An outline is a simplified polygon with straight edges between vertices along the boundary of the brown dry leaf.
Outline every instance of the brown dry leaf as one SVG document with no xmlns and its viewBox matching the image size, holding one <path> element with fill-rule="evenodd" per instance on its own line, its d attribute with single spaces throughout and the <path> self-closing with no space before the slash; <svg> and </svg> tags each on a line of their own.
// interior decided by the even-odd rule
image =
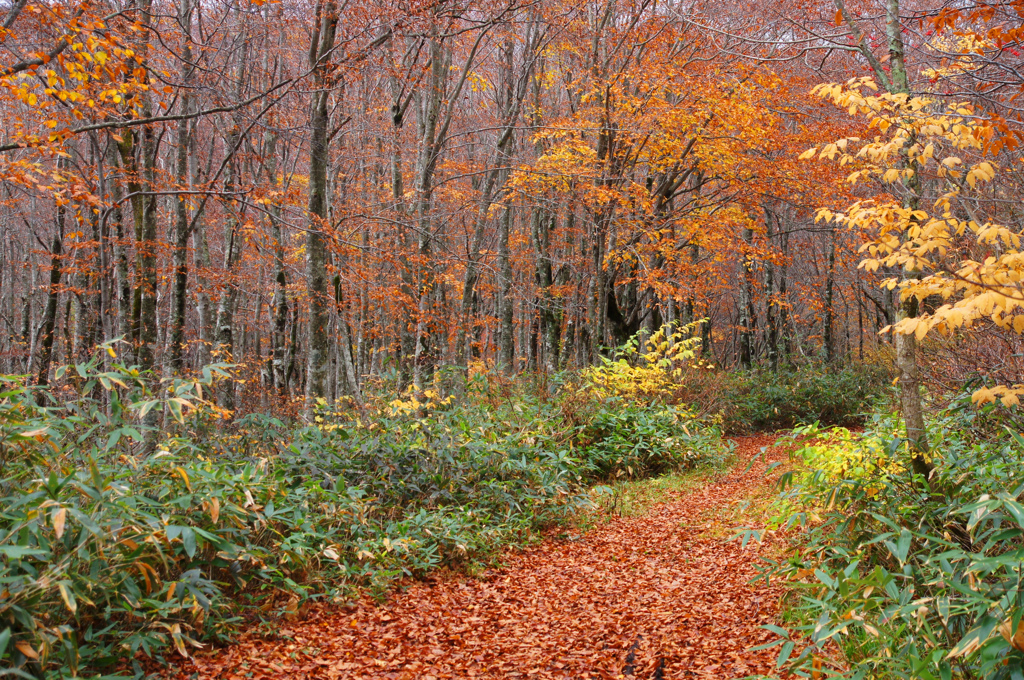
<svg viewBox="0 0 1024 680">
<path fill-rule="evenodd" d="M 39 660 L 39 655 L 29 643 L 25 641 L 18 641 L 15 646 L 24 656 L 32 660 Z"/>
<path fill-rule="evenodd" d="M 52 521 L 56 536 L 59 540 L 62 537 L 65 529 L 67 513 L 67 508 L 61 507 L 53 513 Z"/>
<path fill-rule="evenodd" d="M 1010 645 L 1015 649 L 1019 651 L 1024 651 L 1024 621 L 1017 628 L 1015 634 L 1011 635 L 1013 631 L 1013 620 L 1009 618 L 999 626 L 999 632 Z"/>
</svg>

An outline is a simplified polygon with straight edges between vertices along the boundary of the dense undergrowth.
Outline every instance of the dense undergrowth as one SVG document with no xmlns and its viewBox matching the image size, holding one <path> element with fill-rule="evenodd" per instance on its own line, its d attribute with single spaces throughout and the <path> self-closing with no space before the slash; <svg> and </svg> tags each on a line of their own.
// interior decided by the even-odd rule
<svg viewBox="0 0 1024 680">
<path fill-rule="evenodd" d="M 384 593 L 397 579 L 442 567 L 470 569 L 502 548 L 535 540 L 538 529 L 563 521 L 594 501 L 595 485 L 714 463 L 727 454 L 718 424 L 685 408 L 620 388 L 637 377 L 615 362 L 552 388 L 480 376 L 447 395 L 429 389 L 397 395 L 382 388 L 361 409 L 322 407 L 309 426 L 253 415 L 231 421 L 207 399 L 225 367 L 209 367 L 200 379 L 156 382 L 118 364 L 104 371 L 98 359 L 66 371 L 59 390 L 27 388 L 11 377 L 0 401 L 0 660 L 18 677 L 58 677 L 135 672 L 122 663 L 138 653 L 158 657 L 171 646 L 186 654 L 199 645 L 224 639 L 242 624 L 295 611 L 309 598 L 346 599 L 360 592 Z"/>
<path fill-rule="evenodd" d="M 780 663 L 806 677 L 1018 680 L 1024 676 L 1024 440 L 1016 431 L 1013 413 L 993 404 L 978 410 L 966 395 L 951 399 L 929 420 L 930 462 L 935 468 L 928 480 L 913 474 L 901 423 L 895 415 L 877 414 L 860 435 L 841 428 L 825 432 L 812 427 L 795 431 L 794 470 L 783 475 L 779 521 L 797 530 L 790 556 L 768 568 L 766 576 L 787 579 L 795 586 L 791 611 L 794 637 L 779 627 Z"/>
<path fill-rule="evenodd" d="M 889 379 L 888 371 L 879 366 L 852 364 L 840 367 L 816 362 L 803 365 L 786 367 L 774 373 L 764 369 L 727 374 L 721 386 L 723 424 L 728 432 L 748 432 L 771 431 L 807 424 L 851 426 L 861 423 L 870 411 L 872 403 Z"/>
</svg>

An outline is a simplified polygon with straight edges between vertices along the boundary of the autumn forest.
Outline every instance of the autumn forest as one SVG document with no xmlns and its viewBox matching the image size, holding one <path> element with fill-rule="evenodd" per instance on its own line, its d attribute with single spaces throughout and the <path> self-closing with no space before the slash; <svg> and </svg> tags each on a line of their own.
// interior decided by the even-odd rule
<svg viewBox="0 0 1024 680">
<path fill-rule="evenodd" d="M 553 677 L 1021 678 L 1024 673 L 1024 421 L 1017 412 L 1024 389 L 1023 175 L 1024 5 L 1020 0 L 509 0 L 402 2 L 379 0 L 1 0 L 0 21 L 0 661 L 11 677 Z M 520 642 L 538 619 L 546 622 L 543 641 Z"/>
<path fill-rule="evenodd" d="M 195 370 L 216 358 L 240 364 L 246 381 L 220 396 L 223 408 L 254 408 L 264 399 L 357 397 L 366 377 L 397 370 L 406 380 L 424 381 L 442 366 L 489 365 L 514 373 L 586 366 L 642 329 L 700 320 L 703 352 L 717 363 L 749 365 L 786 355 L 859 356 L 894 315 L 892 295 L 879 290 L 878 278 L 857 270 L 858 234 L 813 221 L 817 208 L 852 202 L 841 167 L 797 159 L 814 142 L 857 133 L 864 124 L 809 93 L 819 82 L 871 74 L 862 53 L 885 39 L 883 22 L 861 26 L 863 46 L 831 6 L 791 8 L 796 23 L 773 6 L 752 17 L 750 6 L 594 5 L 397 6 L 265 3 L 243 6 L 53 7 L 44 14 L 14 13 L 6 66 L 3 294 L 5 370 L 45 380 L 52 363 L 87 356 L 98 342 L 119 338 L 138 365 L 166 372 Z M 956 39 L 930 41 L 914 10 L 901 19 L 917 72 L 939 69 Z M 965 92 L 960 82 L 927 89 Z"/>
</svg>

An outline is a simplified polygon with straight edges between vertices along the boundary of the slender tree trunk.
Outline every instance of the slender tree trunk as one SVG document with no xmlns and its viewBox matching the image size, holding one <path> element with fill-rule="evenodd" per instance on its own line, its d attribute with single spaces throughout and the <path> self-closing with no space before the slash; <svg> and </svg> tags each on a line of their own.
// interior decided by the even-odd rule
<svg viewBox="0 0 1024 680">
<path fill-rule="evenodd" d="M 172 262 L 174 275 L 171 305 L 172 313 L 170 325 L 169 363 L 173 371 L 180 373 L 184 367 L 185 328 L 186 323 L 188 288 L 188 243 L 191 233 L 187 196 L 179 193 L 175 198 L 176 219 L 175 228 L 175 241 Z M 193 7 L 192 0 L 180 0 L 179 13 L 179 22 L 186 32 L 181 59 L 181 79 L 186 85 L 181 101 L 181 110 L 186 113 L 191 111 L 191 97 L 188 86 L 192 70 L 192 55 L 190 37 Z M 191 122 L 187 120 L 180 120 L 177 127 L 175 174 L 180 191 L 189 187 L 188 157 Z"/>
<path fill-rule="evenodd" d="M 928 477 L 933 469 L 932 464 L 925 459 L 930 446 L 926 435 L 923 412 L 923 406 L 917 362 L 917 340 L 915 335 L 896 333 L 895 338 L 896 363 L 899 373 L 900 396 L 908 440 L 913 448 L 912 466 L 917 473 Z M 888 40 L 891 72 L 891 93 L 910 95 L 910 86 L 905 61 L 905 55 L 900 18 L 900 0 L 888 0 L 886 8 L 886 31 Z M 915 172 L 905 180 L 907 188 L 904 205 L 912 211 L 918 210 L 922 190 L 920 174 Z M 911 296 L 901 302 L 898 319 L 917 317 L 919 309 L 917 299 Z M 908 168 L 913 162 L 904 155 L 903 165 Z M 920 276 L 919 270 L 906 273 L 911 278 Z M 907 149 L 911 148 L 915 142 L 913 138 L 908 140 Z"/>
<path fill-rule="evenodd" d="M 591 244 L 592 266 L 594 266 L 592 299 L 593 303 L 591 321 L 590 342 L 590 353 L 592 362 L 597 362 L 605 343 L 605 336 L 608 301 L 608 290 L 607 271 L 604 266 L 605 250 L 605 240 L 607 236 L 607 228 L 610 216 L 600 215 L 595 221 Z"/>
<path fill-rule="evenodd" d="M 573 353 L 577 345 L 577 339 L 576 308 L 575 304 L 562 312 L 565 322 L 565 329 L 561 344 L 561 353 L 559 364 L 561 368 L 568 368 L 573 359 Z M 571 251 L 573 247 L 573 232 L 575 228 L 575 213 L 570 209 L 566 215 L 563 227 L 567 236 L 566 248 Z M 570 271 L 566 265 L 559 268 L 559 281 L 561 285 L 566 285 L 570 279 Z"/>
<path fill-rule="evenodd" d="M 418 271 L 418 312 L 416 322 L 414 355 L 413 382 L 418 388 L 423 385 L 424 377 L 428 378 L 432 375 L 436 358 L 436 351 L 429 325 L 435 283 L 431 263 L 434 236 L 432 215 L 433 201 L 433 176 L 444 140 L 438 129 L 441 116 L 446 81 L 451 60 L 450 50 L 446 48 L 435 24 L 429 42 L 430 74 L 424 91 L 416 95 L 420 138 L 416 169 L 416 219 L 418 227 L 418 253 L 420 260 Z"/>
<path fill-rule="evenodd" d="M 136 148 L 140 133 L 133 129 L 121 130 L 122 141 L 118 144 L 124 169 L 127 174 L 127 186 L 130 196 L 135 235 L 136 267 L 132 301 L 130 338 L 135 348 L 137 361 L 142 371 L 154 368 L 157 334 L 157 279 L 156 262 L 158 198 L 156 194 L 157 139 L 154 124 L 141 127 L 141 144 Z M 152 96 L 147 90 L 140 94 L 140 117 L 149 119 L 153 114 Z M 143 69 L 147 69 L 148 45 L 148 33 L 143 33 L 144 37 L 136 43 L 135 50 Z M 142 25 L 152 25 L 151 0 L 140 0 L 137 4 Z"/>
<path fill-rule="evenodd" d="M 327 258 L 327 186 L 329 102 L 329 59 L 335 43 L 335 33 L 338 20 L 336 4 L 332 0 L 321 8 L 316 17 L 317 25 L 310 48 L 310 63 L 317 89 L 313 91 L 310 119 L 311 128 L 308 201 L 309 227 L 306 240 L 306 277 L 309 312 L 306 338 L 307 364 L 305 393 L 307 414 L 311 414 L 317 400 L 325 398 L 327 393 L 325 381 L 330 344 L 327 332 L 329 319 L 328 310 L 329 296 L 326 266 Z"/>
<path fill-rule="evenodd" d="M 157 195 L 146 196 L 143 218 L 141 237 L 137 242 L 138 262 L 137 298 L 140 302 L 138 314 L 138 341 L 139 347 L 138 362 L 144 370 L 154 368 L 157 342 L 157 313 L 158 287 L 156 251 L 157 245 Z M 145 185 L 150 192 L 156 189 L 156 166 L 157 144 L 155 129 L 151 126 L 143 127 L 142 153 L 144 168 Z"/>
<path fill-rule="evenodd" d="M 924 457 L 929 448 L 924 424 L 922 400 L 917 365 L 917 341 L 915 335 L 894 333 L 894 342 L 902 411 L 908 440 L 913 450 L 912 464 L 915 471 L 927 477 L 934 467 Z M 838 12 L 859 40 L 858 48 L 879 81 L 890 94 L 909 95 L 911 91 L 906 64 L 901 22 L 899 0 L 885 0 L 885 28 L 888 45 L 888 68 L 872 53 L 862 32 L 846 9 L 844 0 L 834 0 Z M 903 206 L 916 211 L 921 195 L 920 174 L 916 172 L 904 180 L 907 189 Z M 896 321 L 916 317 L 918 310 L 917 299 L 909 298 L 900 304 Z M 911 165 L 911 160 L 904 155 L 901 164 L 903 170 Z M 914 146 L 915 140 L 910 138 L 904 148 L 909 149 Z M 908 272 L 905 276 L 918 276 L 920 272 Z"/>
<path fill-rule="evenodd" d="M 830 230 L 828 241 L 828 263 L 826 275 L 823 326 L 823 338 L 825 349 L 826 361 L 830 363 L 835 359 L 834 317 L 834 296 L 835 274 L 836 239 L 835 228 Z"/>
<path fill-rule="evenodd" d="M 216 346 L 219 360 L 234 362 L 245 357 L 245 338 L 243 334 L 240 350 L 236 345 L 235 330 L 239 291 L 239 284 L 237 280 L 237 269 L 241 256 L 241 226 L 243 214 L 239 202 L 232 197 L 239 183 L 240 164 L 236 157 L 237 152 L 243 141 L 241 134 L 241 120 L 236 117 L 225 142 L 227 159 L 224 187 L 227 218 L 224 223 L 223 239 L 224 247 L 223 270 L 226 284 L 220 296 L 215 322 Z M 234 101 L 242 101 L 249 50 L 248 27 L 242 26 L 242 39 L 237 69 Z M 229 411 L 235 410 L 236 384 L 234 380 L 223 380 L 220 384 L 219 402 L 221 407 Z"/>
<path fill-rule="evenodd" d="M 545 369 L 550 372 L 558 371 L 558 340 L 559 324 L 555 310 L 555 302 L 552 292 L 554 281 L 551 252 L 551 227 L 555 218 L 538 207 L 532 214 L 532 227 L 534 247 L 537 256 L 536 267 L 536 278 L 539 291 L 538 309 L 543 339 L 543 353 L 545 360 Z"/>
<path fill-rule="evenodd" d="M 864 317 L 863 313 L 864 307 L 864 301 L 858 276 L 855 293 L 857 302 L 858 316 L 858 360 L 863 362 L 864 358 Z"/>
<path fill-rule="evenodd" d="M 412 95 L 406 93 L 398 78 L 393 75 L 389 80 L 392 96 L 392 133 L 390 143 L 389 169 L 392 207 L 397 216 L 398 228 L 398 240 L 401 286 L 402 293 L 407 302 L 402 318 L 396 319 L 398 340 L 398 364 L 401 375 L 401 382 L 406 385 L 412 378 L 412 359 L 415 353 L 415 338 L 413 330 L 416 321 L 411 302 L 417 298 L 413 269 L 409 256 L 411 248 L 411 237 L 406 222 L 408 218 L 402 170 L 402 145 L 400 136 L 404 123 L 406 110 L 412 99 Z M 410 48 L 406 53 L 402 63 L 409 59 Z"/>
<path fill-rule="evenodd" d="M 49 384 L 49 373 L 54 351 L 54 342 L 60 283 L 62 275 L 62 251 L 65 222 L 66 208 L 63 202 L 57 206 L 57 216 L 56 233 L 53 238 L 50 251 L 51 257 L 51 263 L 46 303 L 38 333 L 38 359 L 36 363 L 36 385 L 45 386 Z M 43 403 L 41 394 L 38 403 Z"/>
<path fill-rule="evenodd" d="M 21 337 L 26 349 L 25 373 L 32 373 L 35 363 L 36 338 L 32 331 L 33 307 L 33 300 L 38 280 L 38 268 L 34 256 L 29 255 L 29 267 L 27 292 L 24 299 L 22 311 Z"/>
<path fill-rule="evenodd" d="M 205 276 L 200 272 L 209 271 L 211 264 L 211 258 L 204 224 L 202 220 L 194 221 L 192 233 L 194 253 L 193 260 L 193 266 L 196 271 L 197 288 L 196 299 L 196 308 L 198 328 L 200 341 L 198 365 L 203 366 L 209 364 L 211 360 L 210 353 L 214 341 L 213 324 L 214 315 L 213 305 L 209 292 L 209 285 Z"/>
<path fill-rule="evenodd" d="M 286 367 L 288 306 L 287 291 L 287 276 L 285 264 L 285 255 L 282 231 L 282 211 L 281 204 L 275 200 L 269 207 L 268 213 L 272 231 L 272 238 L 274 245 L 274 277 L 275 285 L 273 297 L 273 330 L 271 334 L 271 383 L 282 394 L 287 393 Z M 265 152 L 267 156 L 266 163 L 268 181 L 275 189 L 280 186 L 277 176 L 277 146 L 278 136 L 276 132 L 268 132 Z"/>
<path fill-rule="evenodd" d="M 136 239 L 137 273 L 135 299 L 138 306 L 134 313 L 137 325 L 138 363 L 143 370 L 153 370 L 157 348 L 157 317 L 158 283 L 156 250 L 158 233 L 157 168 L 158 142 L 154 125 L 142 126 L 141 154 L 142 178 L 139 188 L 150 193 L 140 197 L 141 211 L 137 209 Z M 151 0 L 140 0 L 139 5 L 142 23 L 147 26 L 152 25 Z M 146 118 L 153 116 L 152 96 L 147 92 L 141 93 L 141 117 Z M 141 52 L 145 61 L 148 57 L 148 46 L 142 45 Z M 143 38 L 141 45 L 149 38 Z"/>
<path fill-rule="evenodd" d="M 355 399 L 357 403 L 361 403 L 362 399 L 359 381 L 352 352 L 352 342 L 351 329 L 347 319 L 346 308 L 343 298 L 342 284 L 340 276 L 335 276 L 334 282 L 335 292 L 335 300 L 337 316 L 337 341 L 340 352 L 337 358 L 343 376 L 349 387 L 348 393 Z"/>
<path fill-rule="evenodd" d="M 753 274 L 754 262 L 751 254 L 753 234 L 753 230 L 745 227 L 742 232 L 742 239 L 745 245 L 740 271 L 741 281 L 739 305 L 739 358 L 741 366 L 745 369 L 751 369 L 753 358 L 753 337 L 754 329 L 753 306 Z"/>
<path fill-rule="evenodd" d="M 765 205 L 766 238 L 769 255 L 764 264 L 765 272 L 765 281 L 766 307 L 765 311 L 766 339 L 766 347 L 770 370 L 774 372 L 778 372 L 778 306 L 775 276 L 776 267 L 773 255 L 775 234 L 775 217 L 772 211 Z"/>
<path fill-rule="evenodd" d="M 516 370 L 515 361 L 514 308 L 512 296 L 512 273 L 510 249 L 509 242 L 512 218 L 512 210 L 509 206 L 502 211 L 499 221 L 499 241 L 498 250 L 499 272 L 498 319 L 499 323 L 500 343 L 498 363 L 502 371 L 508 374 L 513 374 Z"/>
<path fill-rule="evenodd" d="M 557 218 L 555 212 L 544 208 L 535 207 L 532 218 L 534 249 L 536 253 L 536 277 L 540 295 L 540 302 L 539 306 L 543 339 L 542 353 L 545 359 L 545 369 L 551 374 L 559 369 L 560 357 L 559 341 L 561 320 L 551 286 L 556 284 L 551 251 L 551 237 Z M 531 127 L 536 130 L 540 130 L 543 124 L 542 115 L 541 76 L 532 78 L 532 90 L 533 112 L 531 119 Z M 542 141 L 538 140 L 536 147 L 537 154 L 542 155 L 545 151 Z"/>
<path fill-rule="evenodd" d="M 76 363 L 86 361 L 95 347 L 102 317 L 99 297 L 96 290 L 102 270 L 82 268 L 76 276 L 76 291 L 73 297 L 75 326 L 72 346 L 69 359 Z M 99 217 L 95 215 L 92 221 L 93 241 L 99 245 Z"/>
<path fill-rule="evenodd" d="M 111 305 L 112 277 L 113 273 L 110 258 L 110 235 L 108 219 L 97 214 L 94 223 L 94 231 L 97 244 L 97 253 L 98 265 L 97 280 L 99 289 L 97 303 L 96 342 L 105 342 L 112 339 L 112 325 L 115 320 Z M 99 178 L 99 190 L 102 195 L 111 195 L 109 174 L 111 174 L 106 166 L 106 161 L 108 154 L 99 134 L 90 132 L 89 141 L 97 165 Z"/>
<path fill-rule="evenodd" d="M 779 308 L 778 323 L 780 335 L 780 349 L 783 361 L 787 361 L 793 352 L 792 343 L 792 334 L 790 330 L 790 322 L 789 305 L 787 291 L 789 256 L 789 248 L 790 236 L 788 232 L 788 225 L 784 222 L 780 222 L 779 226 L 781 234 L 780 243 L 781 264 L 779 270 L 778 294 L 777 295 Z"/>
</svg>

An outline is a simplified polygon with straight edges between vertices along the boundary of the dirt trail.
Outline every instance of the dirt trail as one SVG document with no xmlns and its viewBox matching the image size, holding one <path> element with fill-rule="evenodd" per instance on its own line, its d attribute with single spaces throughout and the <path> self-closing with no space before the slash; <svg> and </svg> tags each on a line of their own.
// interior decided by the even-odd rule
<svg viewBox="0 0 1024 680">
<path fill-rule="evenodd" d="M 722 530 L 745 520 L 735 517 L 735 505 L 766 488 L 760 459 L 745 473 L 746 462 L 774 439 L 769 435 L 736 438 L 741 463 L 725 478 L 695 491 L 677 493 L 642 517 L 616 519 L 593 530 L 577 541 L 549 541 L 508 559 L 504 567 L 487 572 L 480 578 L 417 583 L 379 607 L 368 601 L 348 610 L 323 608 L 296 622 L 282 622 L 278 639 L 268 640 L 245 634 L 236 645 L 200 656 L 179 668 L 181 678 L 398 678 L 735 678 L 771 672 L 776 650 L 751 652 L 747 649 L 774 637 L 759 626 L 775 621 L 780 590 L 750 585 L 756 556 L 771 548 L 771 541 L 741 549 L 738 542 L 724 540 Z"/>
</svg>

